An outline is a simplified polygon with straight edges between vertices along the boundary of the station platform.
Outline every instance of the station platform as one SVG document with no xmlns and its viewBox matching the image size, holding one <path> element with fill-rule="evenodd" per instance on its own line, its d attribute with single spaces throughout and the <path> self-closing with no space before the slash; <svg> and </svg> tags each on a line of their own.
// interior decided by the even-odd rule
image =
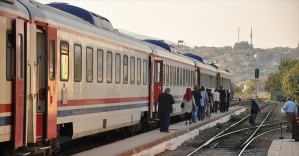
<svg viewBox="0 0 299 156">
<path fill-rule="evenodd" d="M 206 118 L 202 121 L 199 121 L 196 123 L 185 125 L 185 122 L 181 122 L 174 124 L 170 125 L 169 129 L 170 133 L 161 132 L 157 129 L 152 131 L 131 137 L 123 140 L 96 148 L 76 154 L 75 156 L 96 156 L 100 155 L 113 156 L 119 155 L 124 156 L 144 156 L 148 155 L 149 156 L 158 154 L 167 150 L 174 150 L 184 142 L 187 140 L 192 139 L 197 136 L 199 132 L 207 128 L 215 126 L 218 123 L 222 123 L 227 122 L 232 114 L 238 115 L 246 110 L 246 108 L 241 106 L 233 106 L 235 107 L 230 107 L 229 111 L 224 113 L 212 113 L 210 118 Z"/>
<path fill-rule="evenodd" d="M 295 142 L 295 140 L 293 139 L 280 139 L 278 140 L 273 140 L 273 141 L 268 151 L 268 152 L 267 156 L 299 156 L 299 142 Z"/>
</svg>

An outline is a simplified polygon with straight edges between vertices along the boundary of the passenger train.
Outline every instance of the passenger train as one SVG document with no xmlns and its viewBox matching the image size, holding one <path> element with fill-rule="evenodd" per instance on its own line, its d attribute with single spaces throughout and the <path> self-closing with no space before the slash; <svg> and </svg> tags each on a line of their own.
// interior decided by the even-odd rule
<svg viewBox="0 0 299 156">
<path fill-rule="evenodd" d="M 72 139 L 113 130 L 133 132 L 153 126 L 158 116 L 158 106 L 157 97 L 166 87 L 170 87 L 171 93 L 175 99 L 173 116 L 183 114 L 179 105 L 182 100 L 186 87 L 192 87 L 196 84 L 212 89 L 222 86 L 226 89 L 230 89 L 230 76 L 229 72 L 215 68 L 192 56 L 185 56 L 176 52 L 173 48 L 162 42 L 143 41 L 116 31 L 108 19 L 78 7 L 61 3 L 54 3 L 45 5 L 32 0 L 0 0 L 0 62 L 2 62 L 0 73 L 0 155 L 10 155 L 18 153 L 35 154 L 45 151 L 49 154 L 59 151 L 59 141 L 63 138 Z"/>
</svg>

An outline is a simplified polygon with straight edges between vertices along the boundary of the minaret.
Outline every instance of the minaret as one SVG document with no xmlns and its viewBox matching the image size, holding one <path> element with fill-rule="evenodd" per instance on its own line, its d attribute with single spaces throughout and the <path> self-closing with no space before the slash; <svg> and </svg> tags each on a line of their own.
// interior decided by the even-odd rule
<svg viewBox="0 0 299 156">
<path fill-rule="evenodd" d="M 253 35 L 252 32 L 252 26 L 251 28 L 250 41 L 250 45 L 253 49 L 252 40 Z"/>
<path fill-rule="evenodd" d="M 239 34 L 240 28 L 238 26 L 238 44 L 239 42 Z"/>
</svg>

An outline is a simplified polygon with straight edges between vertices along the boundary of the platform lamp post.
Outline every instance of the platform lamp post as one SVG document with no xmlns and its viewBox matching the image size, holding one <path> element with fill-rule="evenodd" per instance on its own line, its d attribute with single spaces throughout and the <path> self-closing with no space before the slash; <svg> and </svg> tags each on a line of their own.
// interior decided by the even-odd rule
<svg viewBox="0 0 299 156">
<path fill-rule="evenodd" d="M 248 64 L 246 66 L 246 83 L 245 96 L 245 101 L 247 98 L 247 93 L 248 84 L 247 80 L 248 82 L 247 75 L 247 68 L 250 62 L 249 61 Z M 248 62 L 249 59 L 249 54 L 246 54 L 245 58 Z"/>
<path fill-rule="evenodd" d="M 185 41 L 181 40 L 178 40 L 178 48 L 180 48 L 180 51 L 181 49 L 182 43 Z M 181 50 L 180 52 L 181 54 Z"/>
</svg>

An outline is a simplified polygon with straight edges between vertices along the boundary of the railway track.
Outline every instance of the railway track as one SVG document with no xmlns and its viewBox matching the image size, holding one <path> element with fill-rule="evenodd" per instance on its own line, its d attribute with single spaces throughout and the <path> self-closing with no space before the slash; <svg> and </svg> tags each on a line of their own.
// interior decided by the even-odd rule
<svg viewBox="0 0 299 156">
<path fill-rule="evenodd" d="M 258 137 L 273 131 L 280 130 L 280 128 L 281 122 L 271 123 L 267 123 L 267 119 L 272 116 L 271 115 L 273 110 L 275 109 L 276 105 L 270 105 L 266 104 L 261 107 L 261 111 L 265 113 L 258 115 L 259 120 L 261 120 L 260 124 L 256 126 L 254 126 L 248 127 L 248 123 L 245 122 L 249 119 L 250 115 L 248 115 L 244 117 L 239 121 L 230 126 L 224 130 L 220 132 L 210 139 L 202 144 L 201 146 L 191 151 L 188 155 L 188 156 L 200 154 L 205 148 L 205 150 L 209 148 L 212 149 L 219 149 L 232 151 L 236 152 L 237 151 L 240 156 L 250 144 L 252 141 Z M 264 112 L 269 112 L 267 113 Z"/>
</svg>

